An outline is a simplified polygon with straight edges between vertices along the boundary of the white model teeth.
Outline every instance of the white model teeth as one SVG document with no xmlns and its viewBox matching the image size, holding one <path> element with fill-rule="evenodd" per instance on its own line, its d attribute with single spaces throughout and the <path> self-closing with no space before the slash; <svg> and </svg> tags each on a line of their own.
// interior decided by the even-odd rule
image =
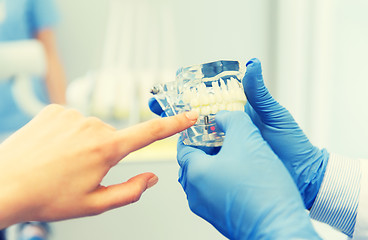
<svg viewBox="0 0 368 240">
<path fill-rule="evenodd" d="M 212 82 L 212 87 L 207 87 L 204 83 L 200 84 L 197 88 L 193 88 L 183 92 L 183 101 L 190 104 L 192 110 L 199 112 L 202 115 L 216 114 L 217 112 L 222 110 L 235 111 L 243 111 L 246 100 L 242 86 L 237 79 L 232 78 L 228 80 L 226 85 L 223 79 L 218 82 Z"/>
</svg>

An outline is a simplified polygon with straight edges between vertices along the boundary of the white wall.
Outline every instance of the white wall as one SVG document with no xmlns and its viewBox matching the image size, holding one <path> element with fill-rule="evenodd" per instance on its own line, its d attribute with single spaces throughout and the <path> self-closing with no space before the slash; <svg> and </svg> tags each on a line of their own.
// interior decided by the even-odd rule
<svg viewBox="0 0 368 240">
<path fill-rule="evenodd" d="M 366 58 L 368 51 L 368 32 L 367 28 L 368 17 L 365 13 L 368 9 L 368 2 L 364 0 L 352 1 L 343 0 L 303 1 L 283 0 L 278 3 L 278 16 L 279 20 L 277 42 L 276 80 L 275 94 L 282 104 L 289 108 L 315 145 L 327 147 L 329 151 L 338 153 L 353 157 L 368 158 L 368 150 L 364 145 L 368 130 L 367 124 L 368 110 L 364 105 L 368 102 L 366 91 L 368 87 L 366 68 Z"/>
<path fill-rule="evenodd" d="M 101 60 L 101 54 L 105 31 L 107 8 L 107 1 L 103 0 L 93 0 L 95 1 L 81 0 L 76 1 L 68 0 L 56 0 L 61 13 L 61 21 L 57 29 L 57 39 L 59 47 L 59 50 L 67 75 L 69 81 L 81 76 L 91 69 L 95 69 L 100 66 Z"/>
<path fill-rule="evenodd" d="M 273 31 L 270 25 L 273 15 L 271 14 L 272 0 L 263 1 L 241 0 L 222 1 L 218 0 L 190 0 L 184 1 L 178 0 L 172 1 L 159 0 L 149 3 L 153 11 L 157 11 L 159 4 L 170 4 L 173 10 L 174 24 L 175 49 L 173 63 L 173 78 L 177 67 L 222 59 L 248 60 L 253 57 L 258 57 L 263 61 L 266 74 L 271 74 L 272 70 L 271 59 L 273 55 L 271 44 Z M 178 167 L 174 158 L 167 161 L 159 161 L 152 159 L 144 163 L 126 163 L 115 168 L 107 178 L 107 182 L 124 180 L 139 172 L 152 171 L 156 173 L 160 179 L 159 185 L 146 193 L 139 203 L 100 216 L 83 219 L 65 221 L 53 224 L 54 232 L 54 239 L 99 239 L 155 239 L 159 240 L 168 239 L 224 239 L 221 235 L 209 224 L 190 212 L 185 196 L 177 180 L 177 173 Z M 100 67 L 105 34 L 108 1 L 104 0 L 57 0 L 64 18 L 57 31 L 61 54 L 69 80 L 72 81 L 89 71 Z M 167 46 L 160 46 L 160 52 L 167 52 Z M 149 44 L 151 39 L 142 39 Z"/>
<path fill-rule="evenodd" d="M 347 0 L 340 0 L 336 2 L 334 10 L 334 21 L 333 52 L 333 84 L 331 94 L 331 125 L 329 131 L 329 145 L 332 150 L 349 156 L 368 159 L 368 150 L 367 146 L 368 128 L 367 122 L 368 118 L 368 94 L 367 96 L 368 84 L 367 60 L 368 52 L 368 15 L 366 14 L 368 10 L 368 2 L 364 0 L 349 1 Z"/>
<path fill-rule="evenodd" d="M 257 57 L 263 60 L 266 69 L 271 69 L 270 61 L 270 48 L 272 29 L 270 25 L 272 15 L 270 1 L 231 0 L 227 1 L 194 0 L 182 1 L 177 0 L 173 1 L 157 0 L 157 4 L 170 4 L 173 10 L 175 31 L 175 42 L 176 50 L 174 62 L 176 67 L 222 59 L 229 59 L 248 60 L 253 57 Z M 100 67 L 105 34 L 105 29 L 108 1 L 102 0 L 89 1 L 85 0 L 74 1 L 70 0 L 56 0 L 62 12 L 63 19 L 57 31 L 61 53 L 66 69 L 69 80 L 73 80 L 91 69 Z M 155 4 L 151 4 L 153 12 L 158 10 Z M 149 43 L 151 39 L 144 39 Z"/>
</svg>

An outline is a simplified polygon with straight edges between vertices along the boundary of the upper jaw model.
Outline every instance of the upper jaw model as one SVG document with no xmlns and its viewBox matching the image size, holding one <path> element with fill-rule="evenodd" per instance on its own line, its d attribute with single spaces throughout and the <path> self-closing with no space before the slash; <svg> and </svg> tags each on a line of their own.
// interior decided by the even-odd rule
<svg viewBox="0 0 368 240">
<path fill-rule="evenodd" d="M 215 114 L 219 111 L 223 110 L 234 111 L 243 111 L 246 100 L 242 86 L 240 82 L 232 77 L 227 80 L 227 85 L 221 77 L 218 81 L 213 81 L 210 87 L 207 87 L 205 83 L 201 83 L 198 87 L 193 87 L 189 89 L 185 89 L 183 93 L 183 100 L 184 104 L 189 104 L 192 110 L 197 111 L 201 115 L 206 116 L 211 114 Z"/>
<path fill-rule="evenodd" d="M 186 111 L 193 110 L 199 112 L 199 117 L 197 123 L 192 127 L 186 130 L 181 133 L 184 144 L 188 145 L 214 147 L 221 146 L 225 137 L 223 132 L 219 131 L 215 121 L 215 117 L 216 113 L 222 110 L 235 111 L 244 111 L 244 106 L 247 100 L 241 82 L 245 72 L 245 65 L 237 61 L 218 61 L 214 62 L 182 68 L 177 71 L 176 81 L 155 85 L 151 92 L 165 112 L 168 117 Z"/>
</svg>

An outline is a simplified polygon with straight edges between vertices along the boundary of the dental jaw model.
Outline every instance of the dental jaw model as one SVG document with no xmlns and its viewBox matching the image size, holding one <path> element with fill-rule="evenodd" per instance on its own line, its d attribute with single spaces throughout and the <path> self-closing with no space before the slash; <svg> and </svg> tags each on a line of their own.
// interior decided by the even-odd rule
<svg viewBox="0 0 368 240">
<path fill-rule="evenodd" d="M 241 82 L 245 72 L 244 65 L 236 61 L 219 61 L 208 63 L 179 69 L 176 77 L 176 81 L 155 85 L 151 91 L 162 108 L 168 117 L 186 111 L 192 110 L 199 112 L 199 117 L 197 123 L 192 127 L 182 132 L 181 134 L 184 144 L 188 145 L 214 147 L 221 146 L 225 137 L 223 132 L 219 130 L 215 122 L 215 117 L 216 113 L 222 110 L 235 111 L 244 111 L 244 107 L 246 99 Z"/>
<path fill-rule="evenodd" d="M 219 111 L 223 110 L 234 111 L 243 111 L 246 102 L 246 98 L 244 94 L 243 89 L 239 81 L 232 77 L 227 80 L 227 85 L 221 77 L 219 81 L 215 81 L 211 83 L 211 87 L 207 87 L 205 83 L 201 83 L 198 88 L 193 88 L 184 90 L 183 95 L 183 102 L 190 105 L 191 109 L 198 112 L 201 116 L 215 115 Z"/>
</svg>

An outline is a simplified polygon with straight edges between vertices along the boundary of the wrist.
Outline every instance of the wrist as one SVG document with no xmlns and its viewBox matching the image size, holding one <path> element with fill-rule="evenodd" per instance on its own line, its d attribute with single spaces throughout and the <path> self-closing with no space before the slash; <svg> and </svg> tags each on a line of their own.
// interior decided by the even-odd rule
<svg viewBox="0 0 368 240">
<path fill-rule="evenodd" d="M 9 184 L 6 182 L 1 181 L 2 185 L 0 188 L 1 195 L 0 196 L 0 229 L 2 229 L 12 225 L 16 223 L 21 222 L 24 215 L 24 209 L 27 207 L 19 200 L 25 197 L 21 196 L 20 197 L 20 193 L 17 189 L 19 188 L 14 184 Z"/>
<path fill-rule="evenodd" d="M 299 204 L 295 203 L 289 202 L 285 205 L 286 207 L 281 211 L 275 212 L 270 214 L 270 217 L 266 218 L 263 223 L 257 228 L 261 230 L 258 234 L 253 237 L 246 239 L 273 239 L 277 240 L 292 239 L 321 240 L 321 237 L 318 235 L 313 226 L 307 212 L 303 207 L 301 200 Z M 299 205 L 295 209 L 295 204 Z"/>
<path fill-rule="evenodd" d="M 228 208 L 227 217 L 225 223 L 214 225 L 223 234 L 231 239 L 239 240 L 248 239 L 252 240 L 265 239 L 274 239 L 278 240 L 291 239 L 298 239 L 319 240 L 321 239 L 315 231 L 308 213 L 305 209 L 301 198 L 295 186 L 288 186 L 296 189 L 292 192 L 281 194 L 279 189 L 268 190 L 268 192 L 274 193 L 261 196 L 260 201 L 262 201 L 261 198 L 269 198 L 273 200 L 266 207 L 262 204 L 251 208 L 246 199 L 242 198 L 243 194 L 238 194 L 239 198 L 231 198 L 234 206 L 236 206 L 234 209 Z M 222 227 L 227 226 L 226 231 Z M 225 234 L 226 232 L 230 235 Z"/>
<path fill-rule="evenodd" d="M 309 174 L 313 174 L 312 178 L 308 180 L 308 182 L 306 186 L 300 191 L 303 199 L 304 199 L 304 202 L 306 209 L 310 210 L 310 209 L 313 205 L 321 186 L 324 178 L 327 166 L 329 157 L 329 153 L 326 149 L 322 149 L 322 150 L 316 147 L 315 146 L 316 152 L 310 158 L 314 159 L 315 160 L 311 163 L 309 169 L 308 167 Z"/>
<path fill-rule="evenodd" d="M 29 191 L 32 191 L 32 188 L 26 187 L 23 183 L 26 178 L 23 174 L 17 173 L 16 168 L 19 167 L 13 164 L 8 164 L 9 162 L 13 163 L 15 160 L 11 158 L 7 155 L 5 151 L 0 151 L 1 160 L 0 163 L 0 215 L 0 229 L 10 226 L 21 221 L 25 218 L 26 214 L 26 209 L 30 209 L 29 205 L 30 201 L 29 196 Z M 2 150 L 1 145 L 0 146 L 0 150 Z"/>
</svg>

